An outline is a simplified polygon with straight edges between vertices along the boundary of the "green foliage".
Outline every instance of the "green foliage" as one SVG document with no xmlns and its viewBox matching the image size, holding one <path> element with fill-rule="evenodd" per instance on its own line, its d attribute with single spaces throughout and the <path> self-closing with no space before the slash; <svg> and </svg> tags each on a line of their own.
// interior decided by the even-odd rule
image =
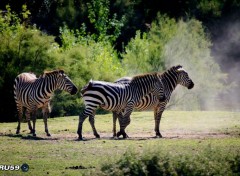
<svg viewBox="0 0 240 176">
<path fill-rule="evenodd" d="M 87 3 L 88 11 L 88 17 L 91 23 L 96 31 L 92 35 L 93 39 L 94 39 L 101 42 L 106 41 L 106 40 L 113 44 L 121 33 L 121 28 L 123 27 L 123 23 L 125 19 L 124 15 L 120 20 L 117 19 L 117 15 L 118 14 L 114 13 L 111 19 L 110 16 L 110 1 L 108 0 L 92 0 L 91 2 Z"/>
<path fill-rule="evenodd" d="M 123 54 L 123 63 L 126 68 L 127 68 L 128 72 L 128 74 L 132 75 L 137 74 L 144 72 L 147 72 L 151 70 L 151 66 L 148 61 L 149 61 L 149 57 L 150 53 L 149 48 L 149 41 L 147 38 L 147 34 L 145 33 L 143 33 L 141 37 L 141 31 L 137 31 L 136 34 L 135 38 L 131 40 L 128 44 L 125 49 L 126 54 Z"/>
<path fill-rule="evenodd" d="M 62 91 L 55 91 L 54 97 L 53 98 L 50 104 L 51 104 L 51 111 L 52 109 L 50 116 L 53 117 L 70 116 L 76 115 L 80 113 L 83 109 L 83 106 L 80 101 L 80 97 L 79 95 L 75 95 L 71 96 L 67 93 Z"/>
<path fill-rule="evenodd" d="M 152 67 L 152 70 L 149 71 L 157 71 L 161 70 L 166 69 L 165 64 L 164 56 L 165 48 L 164 48 L 167 42 L 172 39 L 172 38 L 175 34 L 177 29 L 177 25 L 176 21 L 172 18 L 170 18 L 167 16 L 158 14 L 158 15 L 155 21 L 152 23 L 151 28 L 149 32 L 149 38 L 151 42 L 150 47 L 151 45 L 150 50 L 151 55 L 150 56 L 149 61 Z"/>
<path fill-rule="evenodd" d="M 187 175 L 191 176 L 208 175 L 240 175 L 239 168 L 240 162 L 239 158 L 240 156 L 240 152 L 235 149 L 234 153 L 221 148 L 212 148 L 210 144 L 209 146 L 205 147 L 199 151 L 195 152 L 181 154 L 173 152 L 165 153 L 158 149 L 154 148 L 155 151 L 146 151 L 142 154 L 132 152 L 126 152 L 118 162 L 107 165 L 103 165 L 102 170 L 98 175 L 162 175 Z"/>
<path fill-rule="evenodd" d="M 220 17 L 222 12 L 222 9 L 224 5 L 221 0 L 201 0 L 197 6 L 197 8 L 201 11 L 203 15 L 210 15 L 216 17 Z"/>
<path fill-rule="evenodd" d="M 60 65 L 65 65 L 67 70 L 68 68 L 72 72 L 79 73 L 83 77 L 84 81 L 81 81 L 81 86 L 85 82 L 92 78 L 92 79 L 109 81 L 113 81 L 120 76 L 124 75 L 125 71 L 122 67 L 115 50 L 111 44 L 108 40 L 104 41 L 95 42 L 94 39 L 89 36 L 84 36 L 84 29 L 76 30 L 77 31 L 71 30 L 65 26 L 60 30 L 61 34 L 60 39 L 61 37 L 63 45 L 59 52 L 60 56 L 56 56 L 59 58 Z M 93 68 L 95 69 L 88 69 Z"/>
<path fill-rule="evenodd" d="M 75 5 L 74 1 L 70 0 L 60 0 L 59 3 L 59 5 L 56 10 L 57 17 L 62 20 L 62 23 L 65 23 L 71 26 L 75 26 L 72 24 L 74 24 L 76 19 L 78 15 L 78 12 L 75 6 Z"/>
<path fill-rule="evenodd" d="M 152 23 L 150 31 L 141 35 L 140 31 L 137 31 L 135 38 L 130 41 L 126 47 L 126 52 L 123 56 L 123 61 L 128 71 L 129 69 L 129 74 L 133 74 L 145 72 L 161 71 L 165 69 L 164 60 L 164 48 L 165 44 L 169 41 L 174 34 L 175 34 L 177 25 L 174 19 L 171 19 L 165 15 L 161 15 L 159 14 L 157 19 Z"/>
</svg>

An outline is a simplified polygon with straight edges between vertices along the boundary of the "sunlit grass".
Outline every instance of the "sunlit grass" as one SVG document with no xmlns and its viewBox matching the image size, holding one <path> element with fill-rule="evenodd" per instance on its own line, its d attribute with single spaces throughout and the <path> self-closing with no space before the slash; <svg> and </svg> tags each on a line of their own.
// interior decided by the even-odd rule
<svg viewBox="0 0 240 176">
<path fill-rule="evenodd" d="M 1 164 L 11 164 L 20 165 L 24 163 L 28 163 L 30 167 L 29 172 L 25 173 L 18 171 L 0 171 L 0 175 L 72 175 L 91 174 L 98 170 L 105 163 L 115 163 L 126 152 L 131 151 L 139 153 L 145 153 L 149 151 L 158 149 L 165 153 L 170 153 L 178 155 L 191 155 L 197 152 L 201 153 L 203 149 L 210 147 L 221 152 L 228 152 L 230 156 L 232 152 L 239 150 L 240 142 L 240 113 L 226 112 L 190 112 L 168 111 L 163 114 L 161 125 L 161 132 L 164 138 L 160 139 L 152 138 L 155 137 L 153 112 L 133 112 L 131 123 L 126 130 L 131 139 L 123 140 L 117 140 L 111 139 L 112 133 L 112 118 L 111 114 L 103 115 L 97 115 L 95 122 L 97 129 L 102 139 L 95 139 L 87 119 L 83 125 L 83 136 L 88 140 L 84 141 L 77 141 L 77 135 L 78 117 L 71 117 L 53 118 L 48 120 L 49 130 L 52 136 L 48 138 L 45 134 L 43 121 L 38 118 L 36 129 L 37 137 L 35 138 L 28 134 L 29 131 L 26 123 L 22 124 L 21 135 L 15 135 L 17 123 L 0 123 L 0 148 Z"/>
</svg>

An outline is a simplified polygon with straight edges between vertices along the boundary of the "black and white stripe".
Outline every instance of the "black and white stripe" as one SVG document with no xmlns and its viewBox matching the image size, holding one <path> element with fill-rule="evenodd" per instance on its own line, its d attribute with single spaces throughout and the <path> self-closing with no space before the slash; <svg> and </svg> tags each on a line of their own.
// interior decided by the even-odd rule
<svg viewBox="0 0 240 176">
<path fill-rule="evenodd" d="M 45 131 L 49 137 L 50 133 L 48 132 L 47 119 L 50 112 L 50 101 L 53 94 L 54 90 L 58 89 L 67 91 L 72 95 L 77 93 L 77 88 L 72 82 L 69 77 L 65 74 L 63 70 L 55 70 L 57 71 L 46 72 L 38 78 L 37 78 L 35 74 L 31 73 L 23 73 L 19 75 L 15 78 L 14 87 L 14 96 L 18 112 L 18 116 L 19 120 L 16 133 L 19 135 L 21 122 L 23 114 L 23 108 L 27 108 L 25 113 L 29 128 L 30 132 L 36 137 L 35 130 L 36 116 L 36 112 L 38 108 L 42 108 L 43 116 L 44 117 Z M 33 120 L 33 128 L 30 121 L 30 120 L 31 115 Z"/>
<path fill-rule="evenodd" d="M 158 78 L 160 82 L 161 80 L 163 88 L 161 90 L 165 91 L 160 93 L 165 95 L 165 99 L 158 99 L 160 98 L 151 93 L 147 94 L 144 98 L 139 101 L 134 108 L 141 111 L 146 110 L 154 110 L 155 126 L 155 130 L 157 138 L 158 137 L 162 137 L 162 136 L 159 129 L 161 117 L 163 112 L 164 111 L 166 106 L 170 99 L 171 95 L 173 91 L 176 87 L 179 84 L 190 89 L 194 87 L 194 85 L 193 81 L 189 78 L 188 73 L 182 68 L 183 67 L 179 65 L 171 68 L 162 74 L 160 75 L 159 73 Z M 113 112 L 113 135 L 115 138 L 116 134 L 116 121 L 118 117 L 117 113 Z M 132 77 L 125 77 L 123 78 L 119 79 L 115 82 L 119 83 L 128 84 L 131 82 Z"/>
<path fill-rule="evenodd" d="M 85 119 L 89 116 L 89 120 L 93 130 L 94 135 L 98 138 L 100 137 L 96 130 L 94 123 L 94 118 L 95 112 L 97 107 L 100 107 L 106 110 L 113 111 L 118 115 L 120 123 L 120 130 L 117 135 L 119 136 L 122 135 L 125 139 L 128 135 L 125 133 L 125 129 L 130 122 L 130 116 L 134 107 L 135 107 L 137 102 L 138 102 L 146 95 L 152 91 L 157 97 L 164 97 L 158 92 L 162 91 L 156 91 L 156 87 L 161 87 L 161 83 L 158 78 L 158 73 L 152 73 L 150 74 L 139 75 L 132 78 L 129 84 L 115 83 L 106 82 L 102 81 L 91 81 L 81 90 L 83 101 L 84 99 L 85 108 L 83 112 L 79 116 L 79 120 L 78 131 L 79 139 L 82 140 L 82 126 Z"/>
</svg>

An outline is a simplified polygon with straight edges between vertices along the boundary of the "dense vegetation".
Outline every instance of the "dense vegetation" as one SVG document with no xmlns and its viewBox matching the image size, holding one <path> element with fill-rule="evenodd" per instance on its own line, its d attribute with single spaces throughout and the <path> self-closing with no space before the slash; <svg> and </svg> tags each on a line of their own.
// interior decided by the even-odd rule
<svg viewBox="0 0 240 176">
<path fill-rule="evenodd" d="M 104 165 L 98 175 L 107 175 L 112 176 L 131 175 L 136 176 L 143 175 L 141 176 L 154 175 L 187 175 L 191 176 L 210 175 L 239 175 L 240 171 L 240 155 L 239 150 L 235 149 L 233 152 L 225 148 L 219 147 L 212 147 L 210 143 L 208 146 L 204 146 L 198 151 L 194 152 L 195 149 L 187 149 L 190 150 L 194 150 L 190 152 L 186 151 L 181 153 L 171 151 L 167 153 L 156 147 L 153 147 L 155 151 L 146 151 L 142 154 L 136 153 L 132 151 L 131 152 L 127 152 L 122 156 L 120 160 L 112 164 L 108 164 Z"/>
<path fill-rule="evenodd" d="M 170 105 L 175 108 L 190 110 L 195 109 L 209 109 L 214 106 L 219 95 L 226 96 L 227 91 L 231 93 L 234 83 L 234 79 L 229 81 L 223 71 L 229 71 L 220 67 L 220 62 L 211 54 L 212 42 L 221 31 L 215 30 L 221 22 L 227 18 L 239 16 L 240 2 L 233 0 L 169 1 L 151 1 L 139 0 L 135 1 L 121 0 L 114 1 L 106 0 L 93 0 L 89 1 L 81 0 L 74 1 L 70 0 L 62 0 L 52 1 L 46 0 L 22 1 L 2 0 L 0 7 L 0 94 L 1 98 L 0 105 L 0 121 L 16 121 L 12 87 L 14 79 L 19 73 L 30 71 L 40 75 L 45 70 L 63 68 L 79 88 L 86 84 L 91 78 L 99 80 L 112 81 L 122 76 L 154 71 L 163 71 L 173 65 L 182 64 L 197 85 L 192 92 L 182 89 L 174 95 Z M 81 111 L 82 103 L 79 95 L 71 96 L 65 93 L 56 92 L 52 104 L 53 116 L 76 115 Z M 233 61 L 240 54 L 236 52 L 235 57 L 230 57 Z M 178 103 L 181 98 L 181 104 Z"/>
</svg>

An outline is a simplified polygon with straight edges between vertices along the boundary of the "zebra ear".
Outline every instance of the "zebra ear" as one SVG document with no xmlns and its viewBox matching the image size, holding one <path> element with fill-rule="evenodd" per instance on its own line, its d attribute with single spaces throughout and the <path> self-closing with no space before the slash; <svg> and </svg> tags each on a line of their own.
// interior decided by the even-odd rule
<svg viewBox="0 0 240 176">
<path fill-rule="evenodd" d="M 59 76 L 63 76 L 64 74 L 64 70 L 59 70 Z"/>
<path fill-rule="evenodd" d="M 177 70 L 183 67 L 181 66 L 183 65 L 178 65 L 176 66 L 175 67 L 176 71 Z"/>
</svg>

